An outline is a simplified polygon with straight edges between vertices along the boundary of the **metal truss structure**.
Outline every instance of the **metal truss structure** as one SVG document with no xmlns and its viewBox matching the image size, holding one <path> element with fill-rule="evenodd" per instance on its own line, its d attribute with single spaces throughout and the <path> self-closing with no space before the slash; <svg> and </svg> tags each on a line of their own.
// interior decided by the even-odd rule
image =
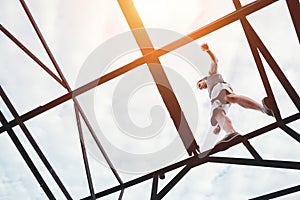
<svg viewBox="0 0 300 200">
<path fill-rule="evenodd" d="M 0 88 L 1 97 L 15 119 L 8 121 L 0 111 L 0 118 L 1 124 L 0 133 L 7 133 L 18 150 L 34 176 L 49 199 L 55 199 L 55 197 L 13 130 L 14 126 L 19 126 L 60 189 L 67 199 L 73 199 L 52 167 L 27 128 L 25 122 L 67 101 L 73 101 L 75 110 L 80 141 L 90 193 L 91 195 L 82 199 L 95 199 L 120 191 L 119 199 L 122 199 L 124 189 L 148 180 L 152 180 L 151 200 L 161 199 L 193 168 L 206 163 L 220 163 L 240 165 L 300 170 L 300 162 L 295 162 L 280 160 L 269 160 L 263 159 L 251 144 L 249 140 L 274 129 L 278 128 L 300 143 L 300 136 L 298 132 L 287 126 L 287 124 L 300 119 L 300 100 L 299 96 L 256 32 L 246 18 L 246 16 L 272 4 L 278 0 L 258 0 L 242 7 L 239 0 L 232 0 L 237 10 L 195 31 L 186 36 L 195 40 L 213 32 L 236 21 L 240 21 L 247 39 L 266 92 L 273 106 L 276 122 L 244 135 L 241 139 L 235 140 L 217 149 L 212 149 L 205 152 L 197 153 L 198 147 L 174 93 L 157 85 L 159 91 L 189 155 L 194 155 L 186 159 L 127 182 L 123 182 L 97 137 L 93 128 L 76 98 L 77 96 L 111 80 L 143 64 L 147 64 L 156 83 L 163 81 L 169 82 L 167 77 L 160 64 L 159 57 L 168 53 L 165 49 L 171 51 L 190 42 L 183 38 L 174 41 L 160 49 L 149 48 L 143 49 L 144 42 L 151 42 L 146 30 L 131 0 L 117 0 L 132 31 L 136 29 L 145 30 L 142 34 L 133 35 L 141 49 L 143 56 L 113 71 L 74 90 L 73 91 L 69 85 L 48 46 L 24 0 L 19 0 L 22 6 L 59 76 L 56 75 L 2 25 L 0 27 L 1 32 L 5 35 L 20 48 L 59 84 L 68 91 L 65 94 L 20 116 L 2 88 Z M 119 184 L 109 189 L 99 192 L 94 190 L 81 124 L 82 118 L 102 153 Z M 288 117 L 282 118 L 262 62 L 262 57 L 264 58 L 299 112 Z M 237 144 L 242 144 L 246 147 L 253 157 L 252 159 L 225 157 L 217 157 L 213 155 Z M 298 0 L 285 0 L 299 41 L 300 41 L 300 6 Z M 253 199 L 270 199 L 300 191 L 300 184 L 296 186 L 258 197 Z M 165 187 L 158 191 L 158 182 L 166 173 L 182 167 L 183 168 Z M 180 123 L 184 123 L 184 128 L 178 129 L 180 119 L 185 119 Z M 158 64 L 154 70 L 150 63 Z M 192 143 L 186 143 L 192 139 Z"/>
</svg>

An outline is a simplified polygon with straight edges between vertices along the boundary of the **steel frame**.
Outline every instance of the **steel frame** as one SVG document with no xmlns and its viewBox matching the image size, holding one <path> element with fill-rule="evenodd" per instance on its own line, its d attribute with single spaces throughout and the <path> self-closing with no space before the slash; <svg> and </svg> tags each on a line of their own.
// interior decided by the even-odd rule
<svg viewBox="0 0 300 200">
<path fill-rule="evenodd" d="M 72 199 L 69 193 L 52 167 L 27 128 L 24 122 L 37 116 L 63 103 L 72 99 L 74 103 L 74 109 L 82 153 L 90 195 L 82 199 L 95 199 L 120 191 L 119 199 L 121 200 L 125 189 L 148 180 L 152 179 L 152 187 L 150 199 L 155 200 L 161 199 L 193 168 L 206 163 L 218 163 L 240 165 L 265 167 L 300 170 L 300 162 L 296 162 L 276 160 L 269 160 L 263 159 L 251 144 L 249 140 L 263 134 L 276 128 L 280 128 L 288 135 L 300 143 L 300 136 L 298 132 L 287 126 L 287 124 L 300 119 L 300 99 L 297 93 L 258 35 L 247 20 L 246 16 L 272 4 L 278 0 L 264 0 L 256 1 L 242 7 L 239 0 L 232 0 L 237 10 L 187 35 L 189 40 L 184 37 L 173 42 L 160 49 L 143 49 L 143 44 L 141 38 L 135 37 L 142 51 L 143 56 L 127 64 L 122 67 L 86 84 L 74 90 L 71 89 L 45 40 L 24 0 L 19 0 L 34 29 L 57 72 L 60 76 L 57 76 L 25 46 L 7 30 L 4 26 L 0 24 L 0 30 L 5 35 L 21 49 L 58 83 L 67 90 L 66 94 L 42 106 L 36 108 L 22 115 L 19 115 L 6 94 L 4 90 L 0 86 L 0 95 L 6 105 L 15 119 L 8 121 L 0 110 L 0 120 L 2 125 L 0 128 L 0 134 L 6 132 L 9 136 L 45 193 L 49 199 L 55 199 L 54 195 L 51 191 L 38 170 L 14 132 L 12 127 L 19 126 L 58 186 L 61 190 L 67 199 Z M 76 98 L 77 96 L 111 80 L 145 63 L 149 65 L 150 71 L 152 66 L 148 63 L 156 63 L 160 64 L 159 57 L 190 42 L 190 39 L 196 40 L 229 24 L 240 19 L 240 21 L 247 39 L 265 89 L 268 96 L 271 100 L 274 107 L 276 122 L 244 135 L 241 139 L 233 141 L 218 148 L 199 153 L 195 152 L 197 145 L 194 141 L 191 146 L 185 146 L 189 154 L 194 153 L 194 156 L 127 182 L 123 182 L 118 174 L 96 135 L 94 130 Z M 119 185 L 103 191 L 95 193 L 81 126 L 82 121 L 88 128 L 90 133 L 107 162 Z M 282 118 L 278 107 L 261 59 L 261 55 L 263 56 L 298 110 L 298 113 Z M 254 158 L 248 159 L 225 157 L 216 157 L 212 155 L 237 144 L 243 144 Z M 132 0 L 118 0 L 122 10 L 132 31 L 137 28 L 144 29 L 143 39 L 147 38 L 151 44 L 141 20 L 136 12 L 134 18 L 139 20 L 137 24 L 133 23 L 132 15 L 128 15 L 127 5 L 134 7 Z M 299 42 L 300 42 L 300 6 L 298 0 L 286 0 L 287 6 L 289 10 Z M 172 90 L 166 92 L 172 93 L 170 98 L 158 85 L 158 89 L 168 109 L 176 127 L 178 115 L 181 116 L 182 112 L 178 103 L 176 110 L 169 106 L 170 100 L 176 103 L 176 97 Z M 252 199 L 267 199 L 274 198 L 300 191 L 299 185 L 258 197 Z M 163 177 L 167 173 L 180 167 L 184 167 L 165 187 L 158 191 L 158 185 L 159 177 Z M 188 131 L 188 137 L 194 140 L 188 125 L 184 132 L 178 131 L 184 143 Z M 154 80 L 164 73 L 161 66 L 161 71 L 153 73 Z M 167 76 L 163 77 L 167 80 Z"/>
</svg>

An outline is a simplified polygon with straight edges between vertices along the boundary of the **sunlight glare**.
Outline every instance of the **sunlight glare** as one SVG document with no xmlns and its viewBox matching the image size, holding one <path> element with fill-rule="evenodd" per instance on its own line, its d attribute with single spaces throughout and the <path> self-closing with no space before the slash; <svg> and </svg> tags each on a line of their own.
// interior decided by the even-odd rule
<svg viewBox="0 0 300 200">
<path fill-rule="evenodd" d="M 201 13 L 200 0 L 191 0 L 187 1 L 177 0 L 134 0 L 135 6 L 143 22 L 146 27 L 165 28 L 174 29 L 171 27 L 181 30 L 193 24 L 198 17 Z"/>
</svg>

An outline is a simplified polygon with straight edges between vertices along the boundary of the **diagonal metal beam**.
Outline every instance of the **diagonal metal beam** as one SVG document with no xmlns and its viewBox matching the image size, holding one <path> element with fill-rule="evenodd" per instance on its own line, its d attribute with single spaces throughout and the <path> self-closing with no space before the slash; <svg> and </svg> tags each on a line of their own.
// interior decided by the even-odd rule
<svg viewBox="0 0 300 200">
<path fill-rule="evenodd" d="M 0 23 L 0 30 L 12 41 L 21 49 L 22 49 L 25 54 L 26 54 L 34 61 L 45 71 L 54 79 L 61 85 L 64 87 L 66 87 L 65 86 L 61 79 L 58 77 L 40 60 L 26 47 L 15 37 L 2 25 Z"/>
<path fill-rule="evenodd" d="M 219 151 L 215 151 L 212 149 L 206 151 L 201 153 L 197 156 L 194 156 L 178 162 L 170 165 L 161 169 L 137 178 L 124 183 L 123 185 L 119 185 L 100 192 L 96 193 L 96 198 L 99 198 L 113 193 L 119 191 L 123 188 L 127 188 L 148 180 L 153 178 L 155 174 L 164 174 L 171 171 L 189 164 L 194 167 L 208 162 L 208 156 L 218 152 Z M 276 122 L 256 130 L 245 135 L 243 137 L 248 140 L 252 138 L 257 137 L 260 135 L 264 134 L 264 133 L 279 127 L 278 123 Z M 285 123 L 286 124 L 297 120 L 300 119 L 300 113 L 293 115 L 283 119 L 283 123 Z M 260 160 L 254 160 L 249 159 L 251 163 L 250 164 L 256 165 L 252 161 L 260 162 Z M 84 197 L 86 198 L 82 198 L 82 200 L 87 200 L 91 198 L 89 197 Z M 289 163 L 289 165 L 291 165 L 295 164 L 296 165 L 300 163 Z M 229 145 L 234 145 L 238 143 L 233 143 Z M 267 161 L 267 165 L 271 163 Z M 300 167 L 300 164 L 299 166 L 296 167 Z M 241 160 L 240 163 L 242 163 Z"/>
<path fill-rule="evenodd" d="M 169 52 L 189 43 L 191 39 L 195 40 L 206 35 L 227 25 L 237 20 L 242 16 L 246 16 L 271 4 L 279 0 L 262 0 L 260 1 L 256 1 L 245 6 L 240 9 L 229 14 L 199 29 L 182 38 L 175 41 L 165 46 L 160 49 L 156 50 L 129 63 L 120 68 L 113 71 L 78 88 L 73 91 L 71 91 L 64 95 L 46 104 L 26 113 L 21 116 L 22 121 L 26 121 L 60 104 L 69 100 L 73 97 L 81 94 L 96 87 L 109 81 L 149 61 L 153 57 L 159 57 Z M 16 121 L 13 120 L 8 123 L 9 128 L 17 125 Z M 5 130 L 2 125 L 0 128 L 0 133 L 4 132 Z M 164 50 L 168 48 L 168 51 Z"/>
<path fill-rule="evenodd" d="M 244 15 L 243 17 L 239 18 L 246 36 L 249 45 L 253 56 L 257 67 L 265 89 L 267 96 L 271 99 L 273 107 L 272 109 L 274 112 L 277 122 L 281 120 L 280 112 L 277 105 L 271 86 L 260 56 L 257 48 L 258 46 L 258 41 L 254 39 L 257 35 L 255 31 L 254 31 Z M 241 9 L 241 4 L 239 0 L 233 0 L 234 5 L 237 10 Z"/>
<path fill-rule="evenodd" d="M 252 138 L 256 137 L 264 133 L 272 130 L 279 127 L 281 122 L 280 123 L 276 122 L 275 122 L 268 125 L 258 129 L 246 135 L 244 135 L 244 139 L 245 138 L 248 140 Z M 293 115 L 292 115 L 282 120 L 282 123 L 287 124 L 300 119 L 300 113 L 298 113 Z"/>
<path fill-rule="evenodd" d="M 245 16 L 240 18 L 240 20 L 248 41 L 255 60 L 261 76 L 267 93 L 270 98 L 273 99 L 273 103 L 275 107 L 274 110 L 277 120 L 280 120 L 280 114 L 272 91 L 268 79 L 267 81 L 266 73 L 261 62 L 261 60 L 258 54 L 257 49 L 258 48 L 261 53 L 278 79 L 293 102 L 299 111 L 300 111 L 300 100 L 299 96 L 289 81 L 286 77 L 281 69 L 258 35 L 248 21 Z M 241 5 L 239 1 L 240 0 L 234 0 L 235 7 L 238 9 L 241 9 Z"/>
<path fill-rule="evenodd" d="M 84 139 L 82 129 L 81 122 L 78 109 L 76 105 L 74 104 L 75 113 L 77 125 L 80 141 L 81 148 L 84 162 L 85 169 L 89 187 L 91 198 L 93 200 L 95 200 L 96 199 L 94 190 L 92 178 L 89 166 L 88 159 L 86 151 Z"/>
<path fill-rule="evenodd" d="M 195 154 L 196 155 L 199 151 L 199 147 L 196 142 L 194 138 L 193 134 L 187 121 L 185 116 L 173 90 L 171 85 L 158 57 L 154 57 L 146 63 L 151 74 L 154 80 L 158 90 L 167 109 L 174 124 L 189 155 Z M 134 37 L 143 55 L 146 55 L 154 51 L 154 47 L 138 13 L 132 0 L 118 0 L 119 6 L 120 6 Z"/>
<path fill-rule="evenodd" d="M 30 169 L 32 173 L 49 199 L 55 199 L 54 195 L 53 194 L 46 183 L 36 167 L 29 156 L 19 139 L 17 137 L 15 133 L 12 128 L 6 126 L 8 123 L 5 117 L 1 111 L 0 112 L 0 122 L 7 128 L 6 130 L 10 138 L 20 153 L 23 159 L 26 163 L 27 165 Z"/>
<path fill-rule="evenodd" d="M 255 39 L 258 45 L 258 47 L 260 51 L 266 60 L 270 67 L 273 72 L 278 79 L 281 84 L 293 102 L 298 110 L 299 112 L 300 110 L 300 100 L 299 96 L 294 88 L 281 69 L 266 47 L 256 33 L 254 39 Z"/>
<path fill-rule="evenodd" d="M 300 43 L 300 7 L 299 0 L 286 0 L 287 5 L 293 22 L 298 38 L 298 39 Z"/>
<path fill-rule="evenodd" d="M 285 124 L 284 125 L 280 125 L 280 128 L 290 135 L 290 136 L 300 143 L 300 137 L 299 133 L 298 133 L 291 128 L 289 127 Z"/>
<path fill-rule="evenodd" d="M 118 200 L 122 200 L 124 192 L 124 189 L 121 189 L 121 191 L 119 195 Z"/>
<path fill-rule="evenodd" d="M 123 184 L 123 182 L 116 169 L 113 164 L 109 158 L 109 157 L 101 143 L 88 119 L 80 105 L 76 99 L 77 98 L 73 98 L 74 102 L 77 107 L 78 110 L 82 118 L 87 126 L 88 129 L 98 148 L 102 154 L 109 167 L 117 180 L 120 184 Z"/>
<path fill-rule="evenodd" d="M 188 165 L 184 167 L 170 182 L 158 193 L 154 199 L 155 200 L 159 200 L 163 198 L 179 181 L 189 172 L 192 167 L 193 166 Z"/>
<path fill-rule="evenodd" d="M 21 129 L 24 133 L 26 137 L 34 149 L 45 166 L 57 184 L 67 199 L 72 199 L 69 193 L 54 170 L 42 151 L 39 147 L 37 143 L 32 136 L 30 132 L 23 122 L 20 119 L 20 117 L 16 110 L 5 93 L 1 86 L 0 87 L 0 95 L 11 113 L 12 113 L 13 117 L 17 120 L 19 125 Z"/>
<path fill-rule="evenodd" d="M 291 194 L 297 192 L 299 192 L 300 190 L 300 185 L 296 186 L 290 188 L 284 189 L 279 191 L 264 195 L 254 198 L 249 199 L 251 200 L 262 200 L 271 199 L 286 195 Z"/>
<path fill-rule="evenodd" d="M 74 95 L 69 96 L 73 93 L 71 88 L 61 70 L 58 64 L 41 32 L 31 13 L 29 9 L 24 0 L 20 0 L 20 2 L 23 8 L 33 27 L 41 42 L 43 46 L 54 66 L 61 78 L 63 83 L 69 94 L 67 97 L 71 99 L 72 98 L 76 107 L 81 115 L 91 134 L 97 145 L 97 146 L 103 155 L 111 170 L 120 184 L 122 184 L 122 181 L 119 175 L 113 165 L 95 133 L 95 132 L 90 123 L 79 103 L 77 99 L 76 98 L 77 95 L 73 96 Z M 50 105 L 52 106 L 55 107 L 55 103 L 54 105 Z M 44 107 L 44 108 L 48 107 L 47 109 L 49 108 L 48 106 Z"/>
<path fill-rule="evenodd" d="M 246 141 L 243 141 L 243 143 L 248 150 L 254 158 L 258 160 L 262 160 L 262 158 L 252 145 L 250 143 L 248 140 L 244 140 Z"/>
<path fill-rule="evenodd" d="M 20 2 L 24 10 L 32 25 L 40 40 L 49 57 L 53 64 L 60 77 L 65 85 L 65 87 L 70 88 L 58 64 L 53 55 L 42 34 L 29 9 L 24 0 L 20 0 Z"/>
</svg>

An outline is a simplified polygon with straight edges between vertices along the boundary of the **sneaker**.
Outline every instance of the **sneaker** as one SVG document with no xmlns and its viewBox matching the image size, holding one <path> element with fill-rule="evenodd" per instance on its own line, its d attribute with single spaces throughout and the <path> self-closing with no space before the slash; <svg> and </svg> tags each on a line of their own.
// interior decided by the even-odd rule
<svg viewBox="0 0 300 200">
<path fill-rule="evenodd" d="M 239 136 L 242 136 L 237 132 L 232 132 L 234 133 L 227 134 L 223 139 L 218 142 L 215 146 L 219 144 L 228 142 L 235 138 Z"/>
<path fill-rule="evenodd" d="M 270 116 L 274 117 L 274 114 L 271 108 L 270 103 L 268 97 L 264 97 L 266 98 L 263 98 L 262 103 L 263 107 L 262 108 L 262 112 Z"/>
</svg>

